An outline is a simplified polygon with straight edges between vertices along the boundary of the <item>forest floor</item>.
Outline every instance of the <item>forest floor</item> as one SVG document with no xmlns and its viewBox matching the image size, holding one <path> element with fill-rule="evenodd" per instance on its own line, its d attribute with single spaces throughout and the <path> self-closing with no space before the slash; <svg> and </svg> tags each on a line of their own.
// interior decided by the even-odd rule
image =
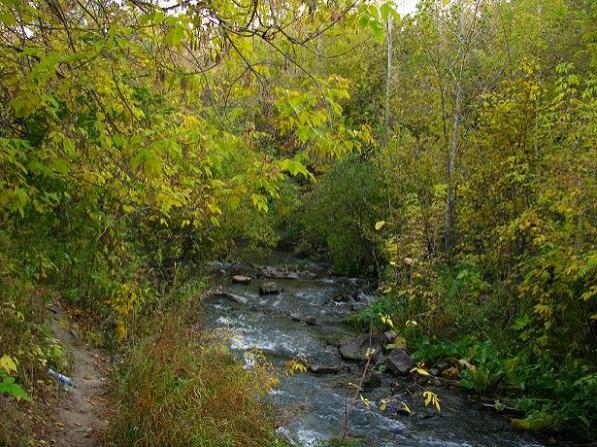
<svg viewBox="0 0 597 447">
<path fill-rule="evenodd" d="M 74 324 L 62 306 L 56 303 L 48 306 L 52 331 L 62 346 L 66 348 L 72 355 L 70 377 L 74 383 L 74 387 L 65 387 L 54 413 L 55 425 L 49 440 L 52 446 L 70 446 L 93 447 L 101 444 L 102 434 L 106 428 L 109 420 L 109 402 L 108 397 L 110 390 L 110 358 L 107 353 L 90 346 L 78 336 Z"/>
</svg>

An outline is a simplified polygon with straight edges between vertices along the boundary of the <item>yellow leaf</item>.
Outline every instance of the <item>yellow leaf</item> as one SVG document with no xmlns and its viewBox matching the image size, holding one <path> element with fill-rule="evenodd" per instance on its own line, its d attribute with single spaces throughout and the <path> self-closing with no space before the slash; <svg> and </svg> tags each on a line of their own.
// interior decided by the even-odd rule
<svg viewBox="0 0 597 447">
<path fill-rule="evenodd" d="M 438 413 L 441 411 L 440 402 L 439 398 L 436 394 L 431 391 L 424 391 L 423 395 L 425 402 L 425 406 L 429 406 L 431 404 L 435 407 Z"/>
<path fill-rule="evenodd" d="M 389 316 L 385 315 L 382 315 L 380 316 L 381 322 L 385 324 L 393 329 L 395 329 L 393 322 Z"/>
<path fill-rule="evenodd" d="M 378 231 L 382 229 L 386 222 L 384 221 L 378 221 L 375 225 L 375 230 Z"/>
<path fill-rule="evenodd" d="M 304 365 L 300 359 L 294 359 L 289 361 L 288 360 L 287 364 L 289 367 L 289 371 L 288 369 L 287 375 L 292 376 L 297 372 L 302 373 L 306 372 L 307 370 L 306 366 Z"/>
<path fill-rule="evenodd" d="M 420 375 L 427 376 L 428 376 L 431 374 L 423 368 L 415 367 L 410 370 L 411 373 L 416 373 Z"/>
<path fill-rule="evenodd" d="M 4 370 L 5 372 L 9 374 L 12 372 L 16 372 L 17 370 L 17 366 L 16 361 L 11 358 L 11 357 L 7 355 L 3 355 L 0 359 L 0 369 Z"/>
<path fill-rule="evenodd" d="M 412 415 L 412 411 L 405 402 L 401 402 L 401 406 L 404 411 L 410 415 L 411 413 Z"/>
</svg>

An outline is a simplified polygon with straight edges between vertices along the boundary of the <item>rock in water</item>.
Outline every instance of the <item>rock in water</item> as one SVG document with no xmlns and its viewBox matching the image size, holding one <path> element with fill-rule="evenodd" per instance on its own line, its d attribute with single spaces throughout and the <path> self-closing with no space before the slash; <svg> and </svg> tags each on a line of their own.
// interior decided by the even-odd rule
<svg viewBox="0 0 597 447">
<path fill-rule="evenodd" d="M 314 364 L 316 365 L 309 365 L 308 367 L 308 371 L 314 374 L 337 374 L 339 371 L 339 367 L 335 366 L 320 365 Z"/>
<path fill-rule="evenodd" d="M 267 282 L 262 285 L 259 289 L 259 294 L 262 295 L 267 295 L 278 294 L 282 292 L 282 288 L 278 286 L 277 285 L 276 283 L 272 282 Z"/>
<path fill-rule="evenodd" d="M 303 321 L 307 324 L 310 325 L 316 325 L 316 319 L 312 316 L 306 316 Z"/>
<path fill-rule="evenodd" d="M 289 271 L 285 269 L 269 266 L 265 266 L 262 270 L 261 274 L 267 278 L 280 279 L 299 279 L 299 276 L 297 272 Z"/>
<path fill-rule="evenodd" d="M 342 358 L 349 360 L 363 361 L 367 359 L 367 351 L 371 349 L 371 355 L 375 357 L 382 351 L 384 338 L 382 334 L 372 334 L 371 336 L 366 335 L 355 337 L 342 341 L 339 346 L 339 351 Z"/>
<path fill-rule="evenodd" d="M 349 302 L 351 299 L 350 295 L 346 294 L 338 294 L 333 297 L 333 301 L 338 302 Z"/>
<path fill-rule="evenodd" d="M 207 292 L 207 296 L 215 298 L 222 298 L 230 300 L 236 302 L 240 304 L 247 304 L 248 300 L 244 296 L 236 295 L 225 291 L 222 289 L 218 288 L 216 289 L 212 289 Z"/>
<path fill-rule="evenodd" d="M 387 356 L 385 362 L 386 370 L 391 372 L 395 374 L 407 375 L 412 368 L 414 363 L 409 354 L 403 349 L 393 349 Z"/>
<path fill-rule="evenodd" d="M 249 284 L 252 280 L 252 278 L 247 276 L 241 275 L 236 275 L 232 276 L 232 281 L 236 283 L 243 284 Z"/>
</svg>

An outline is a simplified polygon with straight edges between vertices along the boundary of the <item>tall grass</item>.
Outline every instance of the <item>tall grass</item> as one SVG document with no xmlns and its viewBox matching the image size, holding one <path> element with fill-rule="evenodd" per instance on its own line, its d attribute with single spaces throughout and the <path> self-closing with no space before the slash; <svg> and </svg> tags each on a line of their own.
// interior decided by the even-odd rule
<svg viewBox="0 0 597 447">
<path fill-rule="evenodd" d="M 273 383 L 267 367 L 263 365 L 255 369 L 247 370 L 234 361 L 229 351 L 210 335 L 188 319 L 190 309 L 157 314 L 150 322 L 145 322 L 144 335 L 131 344 L 119 372 L 117 390 L 118 411 L 109 431 L 109 445 L 130 446 L 264 447 L 278 445 L 274 433 L 274 424 L 270 410 L 261 398 Z"/>
</svg>

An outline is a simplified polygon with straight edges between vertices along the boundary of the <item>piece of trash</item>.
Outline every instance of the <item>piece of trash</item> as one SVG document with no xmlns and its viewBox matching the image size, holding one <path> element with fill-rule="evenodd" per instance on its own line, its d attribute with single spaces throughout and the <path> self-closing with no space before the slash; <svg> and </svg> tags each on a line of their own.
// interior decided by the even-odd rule
<svg viewBox="0 0 597 447">
<path fill-rule="evenodd" d="M 62 374 L 57 372 L 50 368 L 48 368 L 47 374 L 54 379 L 65 386 L 70 387 L 74 387 L 74 383 L 73 383 L 72 379 Z"/>
</svg>

